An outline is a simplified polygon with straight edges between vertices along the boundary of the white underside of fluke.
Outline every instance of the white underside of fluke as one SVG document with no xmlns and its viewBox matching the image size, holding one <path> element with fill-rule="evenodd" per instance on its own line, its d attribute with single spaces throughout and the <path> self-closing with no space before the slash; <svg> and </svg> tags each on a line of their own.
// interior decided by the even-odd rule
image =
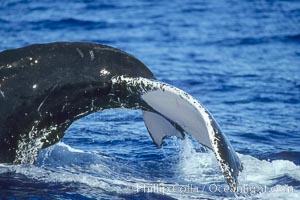
<svg viewBox="0 0 300 200">
<path fill-rule="evenodd" d="M 163 140 L 166 136 L 176 136 L 179 138 L 183 139 L 183 136 L 167 119 L 156 113 L 151 112 L 147 111 L 143 111 L 143 117 L 144 121 L 149 133 L 150 133 L 151 137 L 158 147 L 161 147 Z"/>
<path fill-rule="evenodd" d="M 209 130 L 213 128 L 207 127 L 209 123 L 209 118 L 207 119 L 203 117 L 193 104 L 183 97 L 177 93 L 173 90 L 166 90 L 161 90 L 151 91 L 141 95 L 144 100 L 148 104 L 154 109 L 164 116 L 181 126 L 185 131 L 191 135 L 200 143 L 212 149 L 212 145 L 209 136 Z M 201 106 L 199 109 L 203 109 Z"/>
<path fill-rule="evenodd" d="M 113 83 L 119 82 L 117 83 L 126 82 L 126 87 L 133 87 L 139 91 L 142 99 L 156 112 L 144 111 L 143 114 L 144 120 L 147 128 L 154 142 L 160 147 L 164 138 L 167 136 L 176 136 L 182 137 L 182 134 L 174 127 L 174 123 L 180 126 L 184 132 L 189 134 L 197 140 L 201 144 L 213 150 L 224 176 L 232 190 L 235 191 L 237 186 L 237 181 L 233 171 L 239 171 L 240 165 L 235 163 L 237 156 L 230 144 L 218 128 L 216 128 L 216 123 L 207 110 L 195 98 L 183 91 L 173 86 L 160 82 L 143 78 L 131 78 L 120 76 L 113 80 Z M 225 146 L 226 151 L 223 150 Z"/>
</svg>

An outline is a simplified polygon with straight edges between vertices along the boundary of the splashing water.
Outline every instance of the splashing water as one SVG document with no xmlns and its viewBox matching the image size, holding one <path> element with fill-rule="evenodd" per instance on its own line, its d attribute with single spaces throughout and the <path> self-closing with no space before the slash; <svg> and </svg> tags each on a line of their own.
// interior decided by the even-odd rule
<svg viewBox="0 0 300 200">
<path fill-rule="evenodd" d="M 20 175 L 23 181 L 28 182 L 38 182 L 46 187 L 53 185 L 58 185 L 62 186 L 61 191 L 70 190 L 80 189 L 80 194 L 92 198 L 102 196 L 102 197 L 114 195 L 119 196 L 126 195 L 133 198 L 137 192 L 141 192 L 145 194 L 152 192 L 162 195 L 176 198 L 185 199 L 209 198 L 212 193 L 217 197 L 222 198 L 226 196 L 233 199 L 256 198 L 278 198 L 291 199 L 300 195 L 299 190 L 295 187 L 300 180 L 300 166 L 294 164 L 293 162 L 285 160 L 275 160 L 271 161 L 261 160 L 248 155 L 238 154 L 244 165 L 244 170 L 239 179 L 239 184 L 237 196 L 230 192 L 226 184 L 218 167 L 217 162 L 212 152 L 203 152 L 203 149 L 195 149 L 195 143 L 192 139 L 188 138 L 182 141 L 173 138 L 168 140 L 163 151 L 166 155 L 170 153 L 169 151 L 179 151 L 178 157 L 163 157 L 156 162 L 168 162 L 172 163 L 172 170 L 175 174 L 166 174 L 159 178 L 151 178 L 140 173 L 134 173 L 140 167 L 140 171 L 147 170 L 146 167 L 152 164 L 159 165 L 153 161 L 146 160 L 141 163 L 131 162 L 106 155 L 101 155 L 72 148 L 64 143 L 59 143 L 43 151 L 35 165 L 0 165 L 0 180 L 3 181 L 4 175 L 13 174 L 15 180 L 17 184 L 22 184 L 16 180 Z M 292 186 L 281 182 L 285 178 L 290 179 L 296 183 Z M 58 193 L 55 197 L 66 197 Z M 87 187 L 90 192 L 85 191 Z M 160 170 L 154 168 L 152 170 Z"/>
</svg>

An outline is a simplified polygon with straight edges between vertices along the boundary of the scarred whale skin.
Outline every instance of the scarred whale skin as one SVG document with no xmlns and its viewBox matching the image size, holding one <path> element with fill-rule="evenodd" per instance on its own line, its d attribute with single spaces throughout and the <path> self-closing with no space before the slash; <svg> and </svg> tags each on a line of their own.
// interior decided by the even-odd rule
<svg viewBox="0 0 300 200">
<path fill-rule="evenodd" d="M 151 71 L 142 63 L 134 57 L 123 51 L 107 46 L 99 44 L 74 42 L 57 42 L 59 43 L 41 44 L 37 44 L 18 49 L 2 51 L 0 54 L 0 162 L 5 163 L 21 163 L 23 158 L 17 159 L 18 141 L 31 143 L 34 138 L 40 138 L 43 133 L 38 130 L 43 130 L 50 133 L 48 137 L 42 139 L 42 147 L 46 147 L 55 143 L 64 135 L 64 132 L 73 121 L 83 116 L 101 109 L 119 107 L 119 104 L 115 96 L 108 95 L 111 88 L 111 77 L 119 75 L 123 75 L 131 77 L 142 77 L 156 79 Z M 25 151 L 31 149 L 22 149 Z M 31 152 L 35 154 L 38 152 Z"/>
</svg>

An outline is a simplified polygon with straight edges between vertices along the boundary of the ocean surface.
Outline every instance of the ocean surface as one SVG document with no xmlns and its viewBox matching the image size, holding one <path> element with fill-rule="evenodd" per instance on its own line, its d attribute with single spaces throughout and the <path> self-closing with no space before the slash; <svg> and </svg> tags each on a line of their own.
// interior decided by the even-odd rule
<svg viewBox="0 0 300 200">
<path fill-rule="evenodd" d="M 300 2 L 289 0 L 282 1 L 264 0 L 249 1 L 229 0 L 172 0 L 130 0 L 125 1 L 107 0 L 97 1 L 39 0 L 1 0 L 0 5 L 0 50 L 15 48 L 35 43 L 45 43 L 57 41 L 84 41 L 102 43 L 125 50 L 142 61 L 149 67 L 159 80 L 173 85 L 191 94 L 207 107 L 218 122 L 237 152 L 244 166 L 244 170 L 239 178 L 239 188 L 236 194 L 229 191 L 212 152 L 206 151 L 190 137 L 185 140 L 168 138 L 161 149 L 157 148 L 151 139 L 145 127 L 140 111 L 130 110 L 109 110 L 93 114 L 77 121 L 70 127 L 61 142 L 41 151 L 36 164 L 14 165 L 0 165 L 0 199 L 198 199 L 300 199 Z"/>
</svg>

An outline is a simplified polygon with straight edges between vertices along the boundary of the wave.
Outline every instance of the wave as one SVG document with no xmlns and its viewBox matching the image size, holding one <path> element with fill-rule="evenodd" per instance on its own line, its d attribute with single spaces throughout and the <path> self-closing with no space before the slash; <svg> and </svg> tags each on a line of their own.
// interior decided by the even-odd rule
<svg viewBox="0 0 300 200">
<path fill-rule="evenodd" d="M 277 42 L 284 43 L 290 43 L 299 42 L 300 36 L 300 34 L 289 33 L 287 34 L 281 34 L 267 35 L 257 36 L 255 37 L 251 36 L 227 38 L 225 38 L 218 40 L 203 43 L 206 45 L 219 45 L 229 47 L 231 47 L 243 45 L 254 45 L 269 44 L 273 44 Z"/>
<path fill-rule="evenodd" d="M 300 166 L 295 164 L 296 163 L 286 160 L 261 160 L 249 155 L 238 154 L 243 164 L 244 169 L 239 178 L 239 185 L 237 197 L 243 199 L 244 197 L 251 198 L 268 199 L 272 198 L 277 199 L 295 199 L 300 197 Z M 183 148 L 181 156 L 181 161 L 178 166 L 181 170 L 181 174 L 184 180 L 194 184 L 201 183 L 205 185 L 200 185 L 204 191 L 217 194 L 218 195 L 236 198 L 232 193 L 225 192 L 227 185 L 224 183 L 223 178 L 216 165 L 216 161 L 212 153 L 205 153 L 197 152 L 194 147 L 192 141 L 186 140 L 182 146 Z M 219 191 L 215 191 L 218 186 Z"/>
<path fill-rule="evenodd" d="M 95 21 L 79 19 L 71 18 L 62 18 L 64 19 L 52 20 L 43 20 L 28 22 L 32 29 L 35 30 L 39 30 L 43 29 L 50 30 L 71 29 L 78 28 L 78 29 L 82 29 L 82 27 L 85 27 L 85 31 L 86 30 L 103 29 L 114 26 L 111 24 L 105 21 Z"/>
<path fill-rule="evenodd" d="M 193 141 L 188 138 L 184 141 L 176 140 L 180 147 L 178 163 L 163 157 L 173 164 L 170 166 L 175 173 L 172 175 L 166 173 L 162 179 L 153 179 L 149 176 L 142 176 L 142 167 L 146 167 L 146 165 L 140 165 L 138 171 L 134 165 L 125 160 L 120 160 L 107 155 L 97 154 L 93 152 L 87 152 L 75 149 L 63 143 L 59 143 L 47 149 L 42 151 L 35 165 L 0 165 L 0 184 L 6 184 L 10 180 L 6 178 L 8 173 L 12 177 L 24 176 L 20 182 L 15 181 L 15 187 L 21 187 L 22 181 L 26 180 L 32 182 L 30 187 L 34 187 L 32 183 L 37 182 L 48 187 L 54 185 L 61 187 L 63 195 L 66 195 L 65 190 L 72 190 L 68 193 L 80 194 L 92 199 L 101 196 L 130 197 L 156 198 L 155 195 L 166 198 L 194 199 L 201 198 L 221 197 L 236 198 L 233 193 L 226 190 L 227 184 L 225 183 L 214 156 L 211 152 L 203 152 L 202 149 L 195 149 Z M 300 197 L 300 167 L 292 162 L 285 160 L 261 160 L 249 155 L 238 154 L 244 165 L 244 170 L 240 176 L 239 181 L 239 190 L 237 194 L 237 198 L 289 198 Z M 180 189 L 193 188 L 188 191 L 182 192 Z M 167 188 L 178 188 L 173 191 L 167 191 Z M 86 193 L 87 187 L 90 192 Z"/>
</svg>

